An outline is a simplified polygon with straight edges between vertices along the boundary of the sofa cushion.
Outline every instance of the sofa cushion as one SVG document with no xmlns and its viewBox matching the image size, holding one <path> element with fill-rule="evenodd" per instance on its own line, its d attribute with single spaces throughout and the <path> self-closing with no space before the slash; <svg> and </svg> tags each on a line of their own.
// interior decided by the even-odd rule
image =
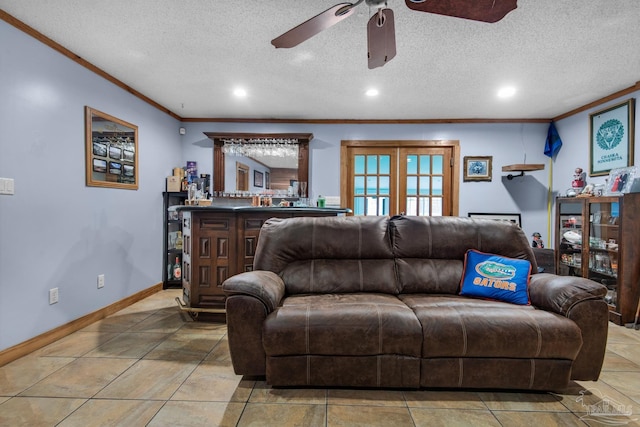
<svg viewBox="0 0 640 427">
<path fill-rule="evenodd" d="M 342 259 L 314 259 L 296 261 L 286 266 L 280 274 L 286 286 L 287 294 L 326 293 L 373 292 L 386 293 L 395 295 L 399 293 L 393 259 L 366 259 L 362 260 Z"/>
<path fill-rule="evenodd" d="M 266 270 L 274 272 L 283 278 L 286 294 L 353 292 L 377 292 L 398 294 L 399 290 L 388 229 L 389 217 L 301 217 L 285 219 L 270 219 L 262 226 L 254 260 L 254 270 Z"/>
<path fill-rule="evenodd" d="M 372 293 L 355 293 L 351 294 L 328 294 L 298 295 L 287 297 L 283 300 L 283 305 L 270 314 L 265 321 L 263 331 L 263 345 L 267 356 L 316 355 L 364 356 L 390 354 L 420 357 L 422 336 L 421 326 L 413 312 L 395 296 Z"/>
<path fill-rule="evenodd" d="M 564 359 L 574 360 L 582 345 L 581 331 L 575 323 L 566 317 L 542 310 L 537 310 L 530 306 L 522 306 L 502 302 L 447 295 L 406 294 L 398 297 L 412 309 L 421 323 L 423 336 L 422 357 L 474 357 Z"/>
<path fill-rule="evenodd" d="M 418 293 L 431 292 L 439 294 L 457 294 L 463 270 L 463 260 L 428 259 L 406 258 L 406 259 L 396 259 L 396 265 L 399 281 L 402 285 L 402 293 Z"/>
<path fill-rule="evenodd" d="M 460 282 L 465 254 L 468 249 L 474 249 L 507 257 L 527 260 L 532 263 L 533 272 L 537 272 L 537 265 L 526 235 L 518 226 L 507 221 L 501 221 L 455 217 L 424 217 L 396 216 L 389 221 L 393 253 L 397 259 L 400 293 L 456 293 Z"/>
<path fill-rule="evenodd" d="M 464 270 L 460 286 L 460 295 L 492 299 L 522 305 L 529 305 L 528 285 L 531 272 L 531 263 L 526 260 L 521 260 L 484 253 L 474 250 L 468 250 L 465 256 Z"/>
</svg>

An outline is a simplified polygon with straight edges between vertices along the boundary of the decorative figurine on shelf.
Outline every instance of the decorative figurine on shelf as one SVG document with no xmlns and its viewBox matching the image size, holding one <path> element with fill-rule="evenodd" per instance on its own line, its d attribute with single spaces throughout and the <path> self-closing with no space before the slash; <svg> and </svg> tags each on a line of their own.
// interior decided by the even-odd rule
<svg viewBox="0 0 640 427">
<path fill-rule="evenodd" d="M 574 174 L 574 178 L 572 182 L 572 188 L 576 189 L 576 192 L 580 192 L 577 190 L 580 190 L 585 187 L 586 183 L 586 174 L 583 170 L 583 169 L 579 167 L 575 169 Z"/>
<path fill-rule="evenodd" d="M 587 184 L 583 189 L 579 195 L 576 197 L 590 197 L 594 195 L 594 190 L 595 186 L 592 184 Z"/>
<path fill-rule="evenodd" d="M 538 232 L 534 232 L 532 236 L 533 237 L 532 246 L 534 248 L 544 248 L 544 244 L 542 239 L 541 238 L 541 234 Z"/>
</svg>

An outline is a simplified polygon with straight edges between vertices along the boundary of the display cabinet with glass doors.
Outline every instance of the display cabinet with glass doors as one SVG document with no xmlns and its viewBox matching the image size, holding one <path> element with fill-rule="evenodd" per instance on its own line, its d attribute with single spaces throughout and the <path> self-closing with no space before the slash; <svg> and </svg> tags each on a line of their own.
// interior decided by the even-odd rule
<svg viewBox="0 0 640 427">
<path fill-rule="evenodd" d="M 181 274 L 182 276 L 182 252 L 183 246 L 182 225 L 177 211 L 168 209 L 172 206 L 184 205 L 187 198 L 187 192 L 163 192 L 164 219 L 163 258 L 163 289 L 172 288 L 178 288 L 182 287 Z"/>
<path fill-rule="evenodd" d="M 640 227 L 638 226 L 640 217 L 640 192 L 616 196 L 577 198 L 558 198 L 556 208 L 556 246 L 557 274 L 582 276 L 601 283 L 607 287 L 608 291 L 605 298 L 610 308 L 610 320 L 620 325 L 633 322 L 639 302 L 640 294 Z"/>
</svg>

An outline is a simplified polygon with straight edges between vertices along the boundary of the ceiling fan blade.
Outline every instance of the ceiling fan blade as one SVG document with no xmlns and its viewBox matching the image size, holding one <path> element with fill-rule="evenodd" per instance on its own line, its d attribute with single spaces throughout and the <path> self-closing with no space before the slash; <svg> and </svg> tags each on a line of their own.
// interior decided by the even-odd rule
<svg viewBox="0 0 640 427">
<path fill-rule="evenodd" d="M 367 27 L 368 55 L 368 68 L 371 69 L 383 66 L 388 62 L 395 57 L 396 53 L 395 30 L 394 15 L 391 9 L 386 8 L 380 10 L 370 18 Z"/>
<path fill-rule="evenodd" d="M 271 44 L 278 48 L 291 48 L 314 36 L 320 32 L 334 25 L 352 14 L 355 5 L 351 3 L 339 3 L 288 31 L 271 41 Z"/>
<path fill-rule="evenodd" d="M 421 1 L 417 0 L 405 0 L 406 5 L 412 10 L 432 13 L 480 21 L 492 23 L 499 21 L 511 11 L 517 8 L 517 0 L 425 0 Z"/>
</svg>

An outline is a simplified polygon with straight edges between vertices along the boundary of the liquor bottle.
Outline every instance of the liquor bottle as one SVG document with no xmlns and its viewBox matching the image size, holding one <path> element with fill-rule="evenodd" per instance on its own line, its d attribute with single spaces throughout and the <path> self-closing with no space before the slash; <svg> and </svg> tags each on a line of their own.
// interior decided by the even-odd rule
<svg viewBox="0 0 640 427">
<path fill-rule="evenodd" d="M 181 265 L 179 259 L 179 257 L 176 257 L 176 259 L 175 263 L 173 267 L 173 279 L 176 280 L 180 280 L 181 278 Z"/>
<path fill-rule="evenodd" d="M 176 237 L 175 248 L 178 249 L 182 249 L 183 247 L 183 239 L 181 230 L 176 232 Z"/>
</svg>

